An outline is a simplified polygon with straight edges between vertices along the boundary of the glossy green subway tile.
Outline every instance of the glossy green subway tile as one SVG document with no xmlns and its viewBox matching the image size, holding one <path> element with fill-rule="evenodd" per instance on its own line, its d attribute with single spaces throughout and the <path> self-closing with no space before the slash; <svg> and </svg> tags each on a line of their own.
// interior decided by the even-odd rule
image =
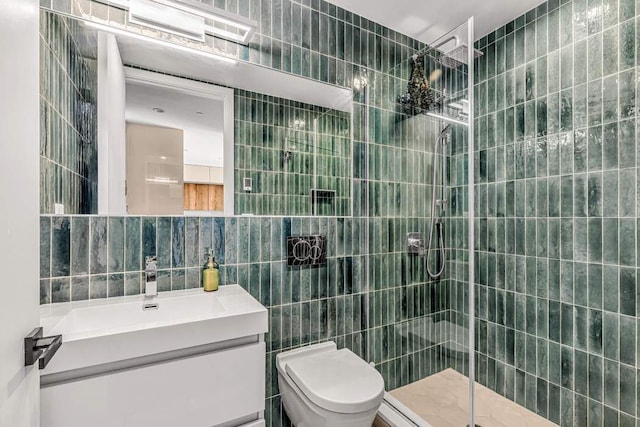
<svg viewBox="0 0 640 427">
<path fill-rule="evenodd" d="M 95 274 L 106 273 L 107 269 L 108 254 L 107 243 L 107 217 L 91 217 L 90 222 L 91 232 L 90 255 L 90 273 Z"/>
<path fill-rule="evenodd" d="M 116 273 L 114 274 L 109 274 L 107 277 L 107 296 L 108 298 L 124 296 L 125 292 L 124 273 Z"/>
<path fill-rule="evenodd" d="M 627 315 L 635 316 L 636 312 L 636 275 L 634 269 L 622 268 L 620 270 L 619 282 L 620 290 L 619 297 L 620 295 L 620 313 Z"/>
<path fill-rule="evenodd" d="M 51 279 L 51 295 L 50 293 L 52 303 L 58 303 L 67 302 L 71 301 L 70 286 L 70 280 L 69 276 L 64 278 L 55 278 Z"/>
<path fill-rule="evenodd" d="M 51 235 L 50 239 L 51 245 L 51 277 L 69 276 L 71 269 L 71 219 L 63 217 L 53 217 L 51 224 Z"/>
<path fill-rule="evenodd" d="M 70 291 L 71 301 L 83 301 L 89 299 L 89 276 L 75 276 L 71 278 L 71 286 Z"/>
<path fill-rule="evenodd" d="M 619 112 L 618 87 L 619 79 L 617 74 L 612 76 L 609 76 L 603 79 L 603 97 L 602 101 L 603 115 L 603 123 L 607 123 L 618 120 Z M 627 105 L 629 102 L 629 95 L 625 93 L 626 103 Z M 628 91 L 631 88 L 627 88 Z"/>
<path fill-rule="evenodd" d="M 619 32 L 618 27 L 612 27 L 603 32 L 602 46 L 603 76 L 608 76 L 617 72 L 618 70 L 618 44 L 619 46 L 618 37 Z M 610 11 L 612 8 L 609 8 Z"/>
<path fill-rule="evenodd" d="M 108 272 L 119 272 L 124 271 L 124 246 L 125 242 L 124 219 L 123 217 L 109 217 L 108 228 L 109 228 L 108 237 L 109 246 L 108 255 Z"/>
<path fill-rule="evenodd" d="M 636 30 L 633 19 L 620 24 L 619 30 L 619 40 L 618 44 L 619 54 L 619 64 L 620 70 L 624 70 L 634 66 L 636 61 L 635 60 L 636 56 L 635 47 Z M 631 3 L 627 0 L 624 0 L 624 3 Z M 623 12 L 621 6 L 621 13 Z"/>
<path fill-rule="evenodd" d="M 89 255 L 89 239 L 88 239 L 90 227 L 90 218 L 77 216 L 71 218 L 71 234 L 70 238 L 71 252 L 71 262 L 70 275 L 85 275 L 89 273 L 89 264 L 90 260 Z M 55 228 L 56 222 L 54 217 L 53 224 Z M 52 243 L 55 244 L 55 240 L 52 239 Z"/>
<path fill-rule="evenodd" d="M 603 87 L 601 78 L 589 82 L 587 86 L 587 111 L 588 125 L 593 126 L 601 124 L 603 119 L 602 109 L 603 111 Z"/>
</svg>

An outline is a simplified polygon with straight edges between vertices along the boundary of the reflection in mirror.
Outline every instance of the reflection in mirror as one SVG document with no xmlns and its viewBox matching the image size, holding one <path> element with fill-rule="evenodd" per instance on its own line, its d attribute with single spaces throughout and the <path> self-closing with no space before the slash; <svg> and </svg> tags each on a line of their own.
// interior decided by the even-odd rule
<svg viewBox="0 0 640 427">
<path fill-rule="evenodd" d="M 126 188 L 127 214 L 174 214 L 233 213 L 233 167 L 226 171 L 227 183 L 225 187 L 225 161 L 233 165 L 233 137 L 231 113 L 233 109 L 233 90 L 146 71 L 127 68 L 126 73 L 126 165 Z M 225 141 L 229 148 L 229 153 L 225 157 Z"/>
<path fill-rule="evenodd" d="M 263 215 L 306 215 L 347 216 L 350 211 L 351 177 L 351 142 L 349 113 L 243 91 L 238 91 L 236 99 L 236 163 L 237 167 L 236 182 L 236 212 Z"/>
<path fill-rule="evenodd" d="M 97 213 L 98 209 L 97 118 L 97 34 L 84 30 L 79 22 L 50 13 L 41 13 L 40 36 L 40 114 L 41 126 L 40 139 L 41 213 L 77 213 L 82 214 Z"/>
<path fill-rule="evenodd" d="M 248 63 L 194 54 L 192 49 L 157 41 L 147 32 L 144 36 L 43 10 L 41 16 L 41 210 L 43 214 L 180 215 L 350 215 L 352 183 L 351 91 Z"/>
</svg>

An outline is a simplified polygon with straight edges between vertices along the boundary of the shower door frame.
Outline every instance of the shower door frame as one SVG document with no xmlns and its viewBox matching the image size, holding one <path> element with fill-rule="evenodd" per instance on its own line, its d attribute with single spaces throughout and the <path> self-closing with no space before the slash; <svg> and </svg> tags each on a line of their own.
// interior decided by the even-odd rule
<svg viewBox="0 0 640 427">
<path fill-rule="evenodd" d="M 474 91 L 475 56 L 474 51 L 475 36 L 474 23 L 474 15 L 467 20 L 468 53 L 467 62 L 468 67 L 467 72 L 468 78 L 467 82 L 469 106 L 468 127 L 467 169 L 468 201 L 468 273 L 468 330 L 469 335 L 468 339 L 469 363 L 468 375 L 469 379 L 469 415 L 470 419 L 469 426 L 475 427 L 475 193 L 474 189 L 475 181 L 474 154 L 475 150 L 474 131 L 475 110 Z"/>
</svg>

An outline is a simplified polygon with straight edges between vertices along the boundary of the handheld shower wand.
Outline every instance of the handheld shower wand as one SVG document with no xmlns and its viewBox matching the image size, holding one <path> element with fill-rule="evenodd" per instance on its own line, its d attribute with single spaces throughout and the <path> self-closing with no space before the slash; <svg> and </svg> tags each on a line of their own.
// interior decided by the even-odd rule
<svg viewBox="0 0 640 427">
<path fill-rule="evenodd" d="M 447 172 L 446 167 L 446 160 L 444 157 L 446 144 L 447 144 L 451 129 L 451 125 L 449 124 L 443 128 L 438 137 L 434 149 L 434 159 L 432 171 L 431 212 L 431 217 L 429 229 L 429 234 L 426 249 L 426 262 L 427 272 L 432 280 L 439 279 L 444 272 L 445 266 L 444 229 L 443 216 L 446 210 L 447 201 L 446 198 L 446 189 L 445 185 Z M 436 267 L 435 271 L 432 270 L 430 261 L 433 251 L 437 255 L 435 263 Z M 440 147 L 442 147 L 442 167 L 438 175 L 439 151 Z M 435 235 L 436 247 L 432 249 L 432 244 Z M 440 189 L 439 199 L 436 193 L 438 186 Z"/>
</svg>

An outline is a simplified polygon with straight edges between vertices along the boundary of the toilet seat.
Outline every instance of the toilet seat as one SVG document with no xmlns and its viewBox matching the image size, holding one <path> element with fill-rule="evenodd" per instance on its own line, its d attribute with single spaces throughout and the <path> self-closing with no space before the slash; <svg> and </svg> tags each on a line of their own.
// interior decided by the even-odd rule
<svg viewBox="0 0 640 427">
<path fill-rule="evenodd" d="M 347 349 L 320 353 L 288 361 L 285 370 L 288 375 L 309 400 L 320 407 L 337 413 L 350 414 L 374 410 L 380 405 L 381 398 L 384 394 L 384 382 L 382 376 L 371 366 Z"/>
</svg>

